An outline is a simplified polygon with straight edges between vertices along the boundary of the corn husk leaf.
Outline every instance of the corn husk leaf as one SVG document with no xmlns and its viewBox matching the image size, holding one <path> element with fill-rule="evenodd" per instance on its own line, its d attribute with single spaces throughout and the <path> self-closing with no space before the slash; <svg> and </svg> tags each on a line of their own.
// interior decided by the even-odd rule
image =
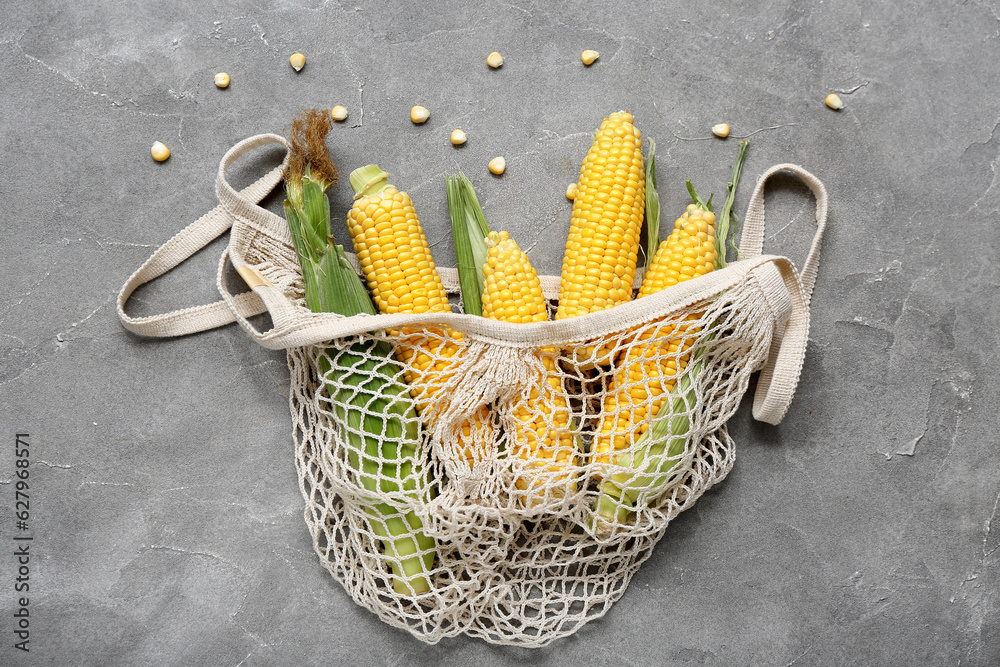
<svg viewBox="0 0 1000 667">
<path fill-rule="evenodd" d="M 472 184 L 461 171 L 457 176 L 446 177 L 446 186 L 459 279 L 464 309 L 467 314 L 482 316 L 482 296 L 485 286 L 484 267 L 488 250 L 485 240 L 490 231 Z"/>
<path fill-rule="evenodd" d="M 727 186 L 727 198 L 720 213 L 716 237 L 717 267 L 722 268 L 726 266 L 726 242 L 736 251 L 736 256 L 739 257 L 739 250 L 734 241 L 736 229 L 738 225 L 738 217 L 732 210 L 736 190 L 740 179 L 742 167 L 748 147 L 748 140 L 740 142 L 738 155 L 734 165 L 732 177 Z"/>
<path fill-rule="evenodd" d="M 657 189 L 655 163 L 655 142 L 649 138 L 649 147 L 646 160 L 645 211 L 645 216 L 647 236 L 646 259 L 647 271 L 659 247 L 660 213 L 660 201 Z"/>
<path fill-rule="evenodd" d="M 385 341 L 359 341 L 346 350 L 325 349 L 318 358 L 321 391 L 327 391 L 348 445 L 347 456 L 361 488 L 376 494 L 399 494 L 416 499 L 430 492 L 422 488 L 417 459 L 418 418 L 400 367 L 392 358 L 392 347 Z M 347 316 L 377 313 L 369 294 L 339 245 L 334 244 L 330 235 L 330 209 L 325 189 L 330 183 L 313 180 L 308 165 L 294 183 L 285 183 L 289 196 L 283 205 L 303 275 L 306 305 L 314 312 L 332 312 Z M 385 502 L 373 497 L 365 508 L 372 533 L 378 538 L 392 574 L 394 591 L 408 596 L 430 590 L 427 575 L 436 558 L 435 541 L 423 532 L 421 521 L 402 499 L 398 504 Z"/>
</svg>

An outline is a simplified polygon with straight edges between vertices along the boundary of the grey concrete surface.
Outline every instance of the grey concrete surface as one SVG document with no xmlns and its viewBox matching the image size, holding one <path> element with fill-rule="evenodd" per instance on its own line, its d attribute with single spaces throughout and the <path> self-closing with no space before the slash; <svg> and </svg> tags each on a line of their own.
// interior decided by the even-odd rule
<svg viewBox="0 0 1000 667">
<path fill-rule="evenodd" d="M 1000 110 L 1000 9 L 996 2 L 897 2 L 639 3 L 547 2 L 461 3 L 258 1 L 79 3 L 29 1 L 7 4 L 0 26 L 0 200 L 3 204 L 0 335 L 0 663 L 8 665 L 963 665 L 1000 665 L 998 384 L 1000 190 L 997 186 Z M 602 117 L 626 107 L 659 149 L 659 180 L 667 215 L 685 205 L 684 180 L 723 193 L 739 136 L 753 135 L 736 209 L 743 211 L 756 176 L 776 162 L 800 163 L 824 180 L 832 201 L 805 368 L 792 409 L 780 427 L 755 424 L 745 403 L 731 424 L 739 454 L 732 474 L 674 522 L 619 603 L 573 636 L 536 651 L 498 647 L 462 636 L 427 647 L 357 606 L 319 565 L 306 529 L 293 460 L 284 356 L 258 347 L 236 326 L 168 341 L 127 334 L 117 319 L 114 300 L 122 283 L 161 243 L 215 205 L 213 179 L 220 157 L 239 139 L 262 132 L 284 133 L 294 112 L 340 104 L 352 115 L 329 136 L 334 157 L 346 169 L 377 161 L 416 199 L 440 265 L 452 265 L 442 174 L 462 169 L 472 178 L 492 219 L 518 237 L 542 272 L 558 273 L 570 213 L 564 194 Z M 134 297 L 129 312 L 146 315 L 216 299 L 214 270 L 224 239 Z M 801 261 L 813 230 L 813 203 L 801 185 L 785 178 L 769 189 L 767 250 Z M 15 536 L 30 535 L 30 654 L 15 649 L 19 602 Z M 30 530 L 16 530 L 17 433 L 30 434 Z M 269 165 L 265 159 L 242 162 L 234 177 L 245 184 Z M 411 125 L 407 110 L 418 102 L 432 111 L 426 126 Z M 148 147 L 160 139 L 174 152 L 165 164 L 151 161 Z M 334 211 L 345 212 L 350 200 L 346 178 L 332 195 Z M 502 179 L 486 173 L 487 160 L 502 153 L 509 167 Z M 458 151 L 447 142 L 452 127 L 463 127 L 471 139 Z M 487 70 L 485 56 L 496 48 L 507 58 L 501 71 Z M 734 131 L 727 142 L 712 138 L 710 127 L 725 120 Z M 600 61 L 585 70 L 578 55 L 586 48 L 600 50 Z M 822 100 L 836 90 L 847 106 L 833 113 Z M 299 74 L 287 62 L 295 50 L 309 58 Z M 212 85 L 218 70 L 232 75 L 227 91 Z"/>
</svg>

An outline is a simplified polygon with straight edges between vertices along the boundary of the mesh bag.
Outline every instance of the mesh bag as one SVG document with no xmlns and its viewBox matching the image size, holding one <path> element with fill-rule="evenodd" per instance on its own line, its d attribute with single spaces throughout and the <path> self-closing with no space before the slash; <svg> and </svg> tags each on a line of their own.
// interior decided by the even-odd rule
<svg viewBox="0 0 1000 667">
<path fill-rule="evenodd" d="M 222 158 L 217 181 L 218 207 L 166 243 L 124 285 L 118 303 L 120 317 L 129 330 L 152 336 L 180 335 L 236 321 L 263 347 L 287 350 L 296 461 L 307 521 L 320 560 L 357 603 L 429 644 L 463 632 L 499 644 L 542 646 L 603 615 L 622 594 L 671 521 L 730 471 L 736 451 L 725 424 L 737 409 L 753 374 L 760 371 L 752 412 L 757 419 L 777 424 L 787 411 L 801 370 L 808 335 L 808 310 L 826 215 L 826 191 L 816 178 L 796 165 L 777 165 L 759 177 L 744 223 L 741 262 L 616 308 L 571 319 L 514 325 L 460 313 L 344 317 L 309 311 L 304 305 L 302 280 L 286 222 L 256 203 L 282 179 L 284 163 L 239 193 L 226 180 L 226 171 L 242 154 L 285 139 L 264 134 L 239 143 Z M 222 302 L 144 318 L 128 317 L 123 308 L 134 288 L 164 273 L 231 227 L 230 242 L 219 263 L 218 284 Z M 818 229 L 801 275 L 787 258 L 763 255 L 765 181 L 779 170 L 799 176 L 816 196 Z M 227 286 L 226 270 L 232 264 L 253 290 L 233 296 Z M 559 278 L 542 277 L 543 291 L 553 308 Z M 268 311 L 272 328 L 260 332 L 247 318 Z M 446 289 L 458 293 L 457 272 L 439 268 Z M 607 366 L 579 356 L 583 349 L 600 349 Z M 418 578 L 405 574 L 408 565 L 419 567 Z"/>
</svg>

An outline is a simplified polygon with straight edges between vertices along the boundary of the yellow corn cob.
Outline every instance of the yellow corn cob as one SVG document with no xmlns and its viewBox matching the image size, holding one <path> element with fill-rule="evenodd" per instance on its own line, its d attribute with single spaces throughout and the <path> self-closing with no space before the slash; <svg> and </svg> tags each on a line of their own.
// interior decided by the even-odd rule
<svg viewBox="0 0 1000 667">
<path fill-rule="evenodd" d="M 544 374 L 534 382 L 530 392 L 530 402 L 518 405 L 514 410 L 516 438 L 514 454 L 535 467 L 557 472 L 572 463 L 574 455 L 574 441 L 569 429 L 569 409 L 555 363 L 557 349 L 549 347 L 540 350 L 540 360 L 545 370 Z M 484 317 L 506 322 L 521 323 L 539 322 L 547 319 L 546 305 L 537 273 L 526 255 L 506 231 L 491 231 L 486 240 L 488 251 L 483 268 L 485 283 L 482 299 L 482 313 Z M 515 482 L 519 489 L 528 490 L 530 479 L 518 478 Z M 560 489 L 554 495 L 559 496 L 565 489 Z"/>
<path fill-rule="evenodd" d="M 556 319 L 572 317 L 612 307 L 631 300 L 645 201 L 645 179 L 640 132 L 634 127 L 632 115 L 626 111 L 612 113 L 603 121 L 582 164 L 565 251 Z M 580 351 L 577 357 L 584 359 L 592 355 L 592 351 Z"/>
<path fill-rule="evenodd" d="M 636 441 L 648 427 L 650 417 L 656 414 L 686 366 L 694 337 L 683 322 L 670 330 L 648 328 L 631 345 L 626 359 L 620 363 L 603 405 L 602 418 L 592 449 L 593 461 L 601 463 L 610 463 L 610 452 L 626 448 Z M 645 275 L 637 298 L 644 297 L 676 284 L 708 273 L 716 268 L 715 214 L 692 202 L 674 225 L 674 230 L 660 245 Z M 645 343 L 656 334 L 657 341 Z M 690 315 L 689 320 L 697 319 L 698 315 Z"/>
<path fill-rule="evenodd" d="M 436 268 L 423 230 L 409 195 L 387 183 L 388 175 L 376 166 L 370 165 L 351 173 L 351 184 L 357 194 L 354 204 L 348 215 L 347 225 L 362 269 L 379 311 L 383 313 L 408 313 L 451 312 L 448 297 Z M 401 337 L 395 356 L 408 367 L 404 373 L 417 409 L 430 427 L 434 424 L 425 413 L 431 407 L 439 403 L 436 415 L 444 411 L 446 400 L 437 396 L 452 374 L 458 357 L 464 350 L 461 334 L 446 327 L 422 327 L 390 333 Z M 476 458 L 475 438 L 483 435 L 488 427 L 489 417 L 484 407 L 474 418 L 462 425 L 461 452 L 470 466 Z"/>
</svg>

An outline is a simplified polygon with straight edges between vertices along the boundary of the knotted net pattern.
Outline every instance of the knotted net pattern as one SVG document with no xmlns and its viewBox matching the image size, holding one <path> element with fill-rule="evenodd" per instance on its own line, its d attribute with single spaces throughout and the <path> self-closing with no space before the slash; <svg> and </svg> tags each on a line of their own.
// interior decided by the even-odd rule
<svg viewBox="0 0 1000 667">
<path fill-rule="evenodd" d="M 305 517 L 322 563 L 358 604 L 430 644 L 462 632 L 498 644 L 542 646 L 603 615 L 622 594 L 671 521 L 730 471 L 736 454 L 725 424 L 737 409 L 752 374 L 766 362 L 775 326 L 768 304 L 750 280 L 708 299 L 591 339 L 562 341 L 556 346 L 505 342 L 444 326 L 414 326 L 402 331 L 378 331 L 288 350 L 297 468 L 306 505 Z M 426 592 L 397 592 L 383 535 L 372 529 L 372 504 L 383 503 L 419 519 L 419 531 L 434 540 Z M 598 520 L 594 511 L 606 480 L 635 469 L 615 463 L 646 451 L 654 425 L 683 416 L 688 426 L 679 433 L 683 446 L 675 455 L 661 454 L 655 482 L 638 494 L 623 517 Z M 359 374 L 405 398 L 411 389 L 402 371 L 423 388 L 423 410 L 399 418 L 404 430 L 417 434 L 402 477 L 398 449 L 384 450 L 392 435 L 370 428 L 386 420 L 385 404 L 356 386 Z M 611 344 L 616 365 L 587 367 L 574 350 Z M 399 363 L 399 349 L 414 346 L 428 352 L 435 370 L 423 371 Z M 557 463 L 543 443 L 562 442 L 567 435 L 574 446 L 568 462 Z M 460 423 L 484 409 L 489 421 L 463 433 Z M 601 457 L 595 447 L 602 430 L 619 448 Z M 257 267 L 275 282 L 286 276 L 263 260 Z M 434 354 L 459 338 L 459 352 L 445 358 Z M 601 410 L 610 395 L 618 397 L 613 415 Z M 638 422 L 630 416 L 641 408 L 649 416 Z M 364 440 L 366 455 L 351 454 Z M 656 416 L 660 406 L 669 401 L 675 403 Z M 568 412 L 568 419 L 558 417 L 557 406 Z M 300 295 L 294 282 L 288 294 Z"/>
<path fill-rule="evenodd" d="M 816 276 L 829 199 L 820 180 L 797 165 L 777 164 L 760 176 L 744 220 L 740 251 L 747 260 L 614 309 L 559 322 L 513 325 L 464 315 L 343 317 L 305 309 L 300 271 L 285 220 L 256 205 L 283 177 L 284 162 L 238 193 L 226 180 L 226 170 L 243 154 L 273 144 L 288 145 L 279 135 L 255 135 L 235 145 L 221 161 L 216 186 L 221 204 L 163 244 L 126 282 L 118 296 L 118 315 L 129 331 L 148 336 L 179 336 L 236 322 L 262 347 L 287 350 L 296 458 L 307 523 L 322 563 L 359 604 L 429 644 L 462 632 L 495 643 L 540 647 L 603 615 L 621 595 L 671 521 L 732 469 L 735 447 L 726 429 L 755 371 L 761 370 L 753 403 L 753 417 L 774 424 L 780 422 L 795 391 L 808 338 L 810 299 Z M 217 284 L 224 301 L 155 315 L 132 317 L 124 309 L 133 290 L 170 270 L 231 227 L 230 243 L 220 259 Z M 817 231 L 801 273 L 784 257 L 764 256 L 764 183 L 779 171 L 797 174 L 816 196 Z M 253 291 L 234 295 L 227 286 L 230 261 Z M 267 311 L 273 327 L 261 333 L 248 318 Z M 399 574 L 402 564 L 420 561 L 418 576 Z M 559 280 L 543 276 L 543 292 L 554 295 Z M 599 363 L 582 351 L 601 350 Z M 444 281 L 457 291 L 457 273 Z"/>
</svg>

